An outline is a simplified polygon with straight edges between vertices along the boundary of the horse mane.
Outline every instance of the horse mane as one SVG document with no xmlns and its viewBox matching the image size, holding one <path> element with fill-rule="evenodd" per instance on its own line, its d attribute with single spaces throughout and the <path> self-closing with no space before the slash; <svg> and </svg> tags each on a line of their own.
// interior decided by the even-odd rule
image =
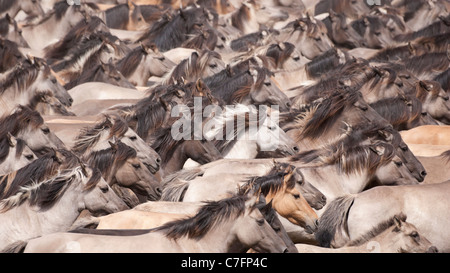
<svg viewBox="0 0 450 273">
<path fill-rule="evenodd" d="M 165 235 L 167 237 L 171 239 L 176 240 L 182 237 L 186 236 L 190 239 L 200 240 L 204 236 L 211 230 L 217 227 L 222 223 L 226 221 L 235 219 L 242 215 L 246 209 L 245 203 L 249 197 L 245 195 L 239 195 L 217 201 L 204 202 L 207 203 L 201 207 L 195 216 L 185 219 L 172 221 L 154 229 L 151 231 L 162 231 Z"/>
<path fill-rule="evenodd" d="M 47 209 L 53 206 L 61 197 L 72 183 L 73 182 L 86 177 L 85 171 L 83 167 L 79 166 L 75 168 L 60 171 L 53 177 L 41 182 L 35 182 L 29 185 L 21 187 L 18 192 L 14 195 L 0 201 L 0 212 L 3 213 L 28 201 L 30 206 L 37 206 L 41 209 Z M 93 170 L 93 173 L 88 184 L 85 185 L 85 190 L 87 186 L 92 189 L 94 184 L 98 183 L 101 177 L 98 175 L 98 171 Z"/>
<path fill-rule="evenodd" d="M 347 175 L 360 172 L 367 170 L 369 174 L 373 174 L 380 165 L 384 165 L 395 156 L 395 149 L 393 145 L 386 143 L 380 142 L 376 144 L 366 145 L 359 145 L 348 148 L 344 148 L 343 142 L 340 142 L 328 145 L 326 148 L 306 151 L 293 156 L 290 159 L 291 162 L 300 162 L 305 164 L 316 163 L 314 166 L 336 165 L 337 169 Z M 381 146 L 384 148 L 384 152 L 381 156 L 374 152 L 376 146 Z"/>
<path fill-rule="evenodd" d="M 385 119 L 395 127 L 408 122 L 414 120 L 420 116 L 422 112 L 422 104 L 417 98 L 413 97 L 408 98 L 398 97 L 393 98 L 385 98 L 371 104 L 370 105 L 379 115 Z"/>
<path fill-rule="evenodd" d="M 19 188 L 30 184 L 31 183 L 37 183 L 55 174 L 59 170 L 73 168 L 79 165 L 80 161 L 78 157 L 69 151 L 60 149 L 56 151 L 59 153 L 58 156 L 54 150 L 37 159 L 18 170 L 9 174 L 0 177 L 0 198 L 3 199 L 15 194 Z M 65 158 L 58 158 L 61 156 Z"/>
<path fill-rule="evenodd" d="M 145 49 L 144 49 L 140 46 L 138 46 L 130 52 L 123 58 L 117 62 L 117 69 L 121 72 L 124 77 L 128 77 L 136 70 L 140 63 L 142 59 L 147 53 Z"/>
<path fill-rule="evenodd" d="M 220 115 L 213 118 L 215 126 L 212 131 L 205 131 L 204 134 L 207 139 L 215 140 L 214 144 L 220 152 L 224 151 L 234 140 L 238 140 L 242 135 L 243 132 L 249 128 L 258 128 L 259 125 L 263 123 L 266 117 L 265 115 L 259 115 L 259 111 L 255 107 L 238 104 L 233 108 L 225 107 Z M 233 127 L 231 132 L 229 126 L 232 120 Z M 243 124 L 239 124 L 240 121 L 245 123 Z"/>
<path fill-rule="evenodd" d="M 1 117 L 0 120 L 0 138 L 4 138 L 9 131 L 13 136 L 17 136 L 19 132 L 30 126 L 33 128 L 36 128 L 44 124 L 44 120 L 41 115 L 37 111 L 33 110 L 26 106 L 20 105 L 14 109 L 9 115 Z"/>
<path fill-rule="evenodd" d="M 108 9 L 103 13 L 105 13 L 105 17 L 106 25 L 111 28 L 120 28 L 124 27 L 122 19 L 124 18 L 128 19 L 124 22 L 128 22 L 129 18 L 129 8 L 128 4 L 124 3 L 126 4 L 120 4 Z"/>
<path fill-rule="evenodd" d="M 302 132 L 302 138 L 309 138 L 314 139 L 319 137 L 331 127 L 343 112 L 345 107 L 349 105 L 352 105 L 359 100 L 360 96 L 360 92 L 351 90 L 342 92 L 338 89 L 329 96 L 319 102 L 316 109 L 309 120 L 305 125 L 304 129 Z"/>
<path fill-rule="evenodd" d="M 411 49 L 409 45 L 405 45 L 403 46 L 391 47 L 387 47 L 380 50 L 372 57 L 368 60 L 371 61 L 388 62 L 392 62 L 406 59 L 412 56 L 413 56 Z"/>
<path fill-rule="evenodd" d="M 371 230 L 367 232 L 367 233 L 354 240 L 353 240 L 346 244 L 347 247 L 355 246 L 359 246 L 369 241 L 373 238 L 381 234 L 381 233 L 394 226 L 395 222 L 394 220 L 395 218 L 402 221 L 406 221 L 407 217 L 404 213 L 401 213 L 394 216 L 387 220 L 380 223 Z"/>
<path fill-rule="evenodd" d="M 232 13 L 231 18 L 231 25 L 236 28 L 242 31 L 244 28 L 244 20 L 248 20 L 250 17 L 250 10 L 248 6 L 244 4 L 240 4 L 242 5 L 237 10 Z"/>
<path fill-rule="evenodd" d="M 42 59 L 35 57 L 35 61 L 33 62 L 27 59 L 21 62 L 12 69 L 12 71 L 8 71 L 5 78 L 0 81 L 0 96 L 9 88 L 14 85 L 17 88 L 18 92 L 22 92 L 26 91 L 29 86 L 36 80 L 40 72 L 40 67 Z M 44 72 L 47 76 L 50 72 L 49 66 L 45 65 L 45 70 Z"/>
<path fill-rule="evenodd" d="M 127 123 L 121 118 L 117 116 L 104 115 L 102 120 L 98 122 L 92 127 L 86 127 L 81 129 L 80 132 L 75 139 L 75 142 L 72 148 L 72 151 L 80 155 L 84 153 L 91 147 L 98 142 L 102 132 L 105 130 L 109 130 L 109 138 L 115 137 L 120 138 L 126 133 L 129 128 Z"/>
<path fill-rule="evenodd" d="M 425 38 L 434 36 L 445 33 L 448 33 L 450 30 L 449 26 L 442 21 L 442 20 L 439 20 L 435 22 L 416 31 L 410 33 L 402 34 L 397 35 L 394 39 L 400 41 L 412 41 L 418 38 Z M 448 16 L 443 20 L 448 20 L 450 16 Z"/>
<path fill-rule="evenodd" d="M 14 1 L 6 0 L 0 0 L 0 13 L 1 13 L 8 10 L 12 7 L 15 2 Z"/>
<path fill-rule="evenodd" d="M 265 196 L 272 192 L 273 193 L 280 191 L 284 187 L 291 189 L 295 187 L 296 182 L 294 179 L 290 179 L 287 181 L 285 181 L 285 176 L 288 174 L 284 171 L 273 173 L 269 172 L 269 174 L 265 176 L 256 176 L 248 178 L 247 182 L 239 188 L 238 194 L 245 194 L 251 191 L 259 194 L 260 193 Z M 276 167 L 272 168 L 276 170 Z"/>
<path fill-rule="evenodd" d="M 217 43 L 218 37 L 215 31 L 211 29 L 202 29 L 197 32 L 199 33 L 194 34 L 188 39 L 182 43 L 181 47 L 185 48 L 189 48 L 199 50 L 214 50 L 214 47 L 215 49 Z"/>
<path fill-rule="evenodd" d="M 309 76 L 314 78 L 318 78 L 319 77 L 324 73 L 330 70 L 339 65 L 339 58 L 337 50 L 334 48 L 331 49 L 318 56 L 314 58 L 308 63 L 305 66 L 306 71 Z"/>
<path fill-rule="evenodd" d="M 65 36 L 59 41 L 55 44 L 47 46 L 44 50 L 45 54 L 45 58 L 50 61 L 53 60 L 63 59 L 72 47 L 76 46 L 79 40 L 81 40 L 84 35 L 90 34 L 97 30 L 98 26 L 106 25 L 98 16 L 93 16 L 89 19 L 85 20 L 80 20 L 75 26 L 71 28 Z"/>
<path fill-rule="evenodd" d="M 105 179 L 109 181 L 111 175 L 115 174 L 113 168 L 120 168 L 125 162 L 128 158 L 136 157 L 137 153 L 135 149 L 123 143 L 119 139 L 119 142 L 114 144 L 116 147 L 110 147 L 106 149 L 92 152 L 88 155 L 84 157 L 87 164 L 92 167 L 99 169 Z"/>
<path fill-rule="evenodd" d="M 449 66 L 450 62 L 447 57 L 447 53 L 445 52 L 439 53 L 441 52 L 435 52 L 431 53 L 427 53 L 419 56 L 415 56 L 408 59 L 404 61 L 406 69 L 410 71 L 415 74 L 418 74 L 434 70 L 441 71 L 446 70 Z"/>
<path fill-rule="evenodd" d="M 0 164 L 4 162 L 4 161 L 8 155 L 11 149 L 11 146 L 9 145 L 8 138 L 4 137 L 3 136 L 0 140 Z M 22 153 L 26 145 L 26 143 L 23 139 L 17 138 L 16 139 L 16 152 L 15 157 L 18 158 Z"/>
<path fill-rule="evenodd" d="M 440 154 L 440 157 L 444 158 L 445 160 L 446 158 L 447 163 L 450 162 L 450 150 L 448 150 Z"/>
<path fill-rule="evenodd" d="M 180 9 L 176 12 L 168 10 L 162 15 L 161 19 L 154 23 L 138 40 L 137 42 L 147 40 L 156 44 L 159 50 L 163 52 L 179 46 L 189 38 L 186 36 L 195 30 L 195 23 L 200 21 L 205 23 L 205 13 L 204 9 L 193 6 L 190 6 L 184 9 Z"/>
</svg>

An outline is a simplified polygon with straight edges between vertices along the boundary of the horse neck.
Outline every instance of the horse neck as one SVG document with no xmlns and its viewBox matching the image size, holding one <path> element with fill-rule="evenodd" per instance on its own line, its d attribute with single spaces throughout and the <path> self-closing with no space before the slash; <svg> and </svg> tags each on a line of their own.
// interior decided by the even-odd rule
<svg viewBox="0 0 450 273">
<path fill-rule="evenodd" d="M 81 200 L 81 182 L 74 181 L 64 193 L 59 200 L 48 209 L 42 210 L 37 213 L 35 208 L 26 204 L 22 206 L 24 211 L 28 217 L 29 220 L 33 222 L 32 226 L 39 226 L 40 235 L 69 230 L 69 229 L 79 215 L 80 211 L 81 211 L 78 206 Z"/>
<path fill-rule="evenodd" d="M 308 181 L 326 196 L 328 205 L 333 199 L 346 194 L 353 194 L 361 192 L 368 184 L 370 180 L 367 173 L 362 173 L 356 172 L 353 174 L 347 175 L 342 173 L 338 169 L 336 165 L 325 165 L 327 166 L 311 167 L 301 168 L 301 169 L 306 181 Z"/>
<path fill-rule="evenodd" d="M 163 169 L 164 175 L 165 176 L 167 175 L 175 172 L 182 169 L 184 165 L 188 158 L 187 154 L 184 151 L 184 150 L 183 146 L 187 144 L 187 142 L 183 142 L 182 144 L 178 145 L 177 146 L 170 159 L 164 164 L 160 167 Z"/>
<path fill-rule="evenodd" d="M 231 219 L 227 221 L 222 223 L 215 228 L 212 229 L 205 234 L 202 239 L 198 240 L 192 239 L 187 239 L 186 237 L 178 239 L 182 246 L 187 244 L 187 246 L 192 245 L 190 248 L 190 252 L 199 252 L 222 253 L 235 253 L 244 252 L 250 248 L 240 243 L 239 237 L 238 239 L 234 231 L 240 227 L 236 227 L 238 219 Z M 185 240 L 184 242 L 181 240 Z"/>
</svg>

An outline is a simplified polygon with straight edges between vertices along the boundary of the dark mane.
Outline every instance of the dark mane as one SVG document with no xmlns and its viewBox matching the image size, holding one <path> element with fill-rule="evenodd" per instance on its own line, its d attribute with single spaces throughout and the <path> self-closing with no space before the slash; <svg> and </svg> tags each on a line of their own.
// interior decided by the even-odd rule
<svg viewBox="0 0 450 273">
<path fill-rule="evenodd" d="M 190 218 L 169 222 L 160 227 L 154 229 L 151 231 L 163 231 L 168 238 L 176 240 L 182 237 L 186 236 L 191 239 L 199 240 L 211 230 L 215 228 L 223 222 L 228 220 L 237 218 L 245 212 L 245 203 L 248 197 L 240 195 L 218 201 L 206 202 L 205 206 L 202 206 L 196 215 Z"/>
<path fill-rule="evenodd" d="M 278 192 L 285 184 L 288 189 L 294 188 L 296 183 L 294 179 L 290 179 L 285 182 L 284 180 L 287 173 L 283 171 L 263 176 L 250 177 L 244 185 L 239 188 L 239 194 L 243 194 L 251 190 L 256 193 L 260 193 L 265 196 L 272 192 Z"/>
<path fill-rule="evenodd" d="M 250 12 L 249 7 L 243 4 L 241 4 L 240 8 L 234 12 L 233 13 L 231 16 L 231 25 L 238 29 L 242 31 L 244 27 L 244 22 L 250 18 Z"/>
<path fill-rule="evenodd" d="M 118 29 L 125 28 L 127 23 L 128 23 L 129 17 L 129 8 L 128 4 L 124 3 L 126 4 L 120 4 L 113 7 L 105 11 L 105 18 L 106 24 L 109 28 L 113 28 Z"/>
<path fill-rule="evenodd" d="M 75 142 L 73 146 L 72 151 L 80 155 L 86 152 L 88 148 L 94 145 L 99 139 L 101 132 L 105 130 L 109 130 L 109 138 L 115 136 L 120 139 L 128 130 L 128 124 L 124 120 L 117 116 L 104 115 L 102 120 L 91 127 L 86 127 L 80 130 L 80 133 L 76 136 Z"/>
<path fill-rule="evenodd" d="M 271 44 L 267 50 L 265 56 L 270 57 L 274 60 L 276 67 L 281 68 L 287 59 L 291 56 L 295 49 L 295 45 L 292 44 L 288 42 L 285 42 L 281 44 Z"/>
<path fill-rule="evenodd" d="M 311 60 L 311 62 L 307 63 L 305 66 L 307 72 L 310 77 L 317 78 L 321 76 L 324 73 L 330 70 L 339 65 L 339 57 L 336 49 L 334 48 L 333 48 L 329 50 Z"/>
<path fill-rule="evenodd" d="M 140 46 L 138 46 L 130 52 L 123 58 L 119 61 L 117 63 L 117 69 L 121 72 L 124 77 L 129 77 L 137 68 L 142 59 L 148 53 Z"/>
<path fill-rule="evenodd" d="M 0 118 L 0 138 L 5 137 L 8 132 L 15 136 L 20 132 L 30 126 L 33 128 L 36 128 L 44 124 L 44 120 L 41 115 L 37 111 L 33 110 L 26 106 L 18 106 L 11 114 Z"/>
<path fill-rule="evenodd" d="M 83 35 L 87 35 L 92 33 L 99 29 L 103 28 L 105 24 L 98 16 L 94 16 L 89 19 L 85 20 L 81 20 L 73 27 L 69 31 L 62 39 L 55 44 L 49 46 L 44 49 L 45 57 L 48 61 L 50 65 L 54 60 L 58 60 L 64 58 L 71 48 L 75 46 L 82 37 Z"/>
<path fill-rule="evenodd" d="M 6 90 L 12 86 L 14 86 L 21 92 L 26 91 L 29 86 L 36 80 L 40 72 L 40 66 L 43 60 L 38 58 L 35 58 L 36 61 L 32 63 L 30 60 L 25 60 L 20 63 L 13 68 L 11 72 L 8 71 L 6 74 L 7 75 L 0 83 L 0 95 L 2 95 Z M 51 72 L 46 64 L 44 73 L 48 75 Z"/>
<path fill-rule="evenodd" d="M 117 147 L 111 147 L 103 150 L 95 151 L 84 157 L 84 159 L 88 165 L 99 170 L 104 178 L 108 181 L 111 179 L 111 175 L 115 174 L 115 171 L 123 165 L 128 158 L 136 157 L 137 153 L 135 149 L 119 141 L 118 143 L 114 144 Z"/>
<path fill-rule="evenodd" d="M 404 61 L 406 69 L 412 72 L 417 75 L 419 75 L 422 73 L 434 70 L 441 71 L 448 69 L 450 62 L 447 57 L 447 52 L 443 53 L 429 53 L 418 56 L 413 57 L 408 59 Z"/>
<path fill-rule="evenodd" d="M 144 33 L 137 41 L 147 41 L 155 43 L 160 51 L 166 51 L 179 46 L 188 39 L 188 34 L 192 34 L 195 29 L 195 24 L 204 24 L 207 20 L 204 8 L 197 8 L 193 6 L 190 6 L 184 9 L 181 9 L 176 12 L 168 11 L 164 13 L 160 20 L 154 23 L 149 30 Z"/>
<path fill-rule="evenodd" d="M 9 144 L 8 138 L 4 137 L 3 136 L 0 140 L 0 164 L 4 162 L 4 161 L 8 155 L 11 149 L 11 147 Z M 19 138 L 16 138 L 16 153 L 15 155 L 16 159 L 21 155 L 26 145 L 26 142 L 23 140 Z"/>
<path fill-rule="evenodd" d="M 79 166 L 75 168 L 63 170 L 55 176 L 36 184 L 32 184 L 21 188 L 17 193 L 9 198 L 4 199 L 0 201 L 0 212 L 4 212 L 10 209 L 20 205 L 27 200 L 31 206 L 37 206 L 41 209 L 47 209 L 54 205 L 63 195 L 70 185 L 79 178 L 84 178 L 86 175 L 84 167 Z M 101 176 L 98 175 L 98 170 L 92 170 L 92 175 L 87 183 L 84 187 L 84 190 L 92 189 L 95 184 L 100 180 Z"/>
<path fill-rule="evenodd" d="M 26 166 L 10 174 L 0 177 L 0 199 L 5 199 L 17 193 L 20 188 L 34 183 L 38 183 L 56 174 L 59 170 L 76 168 L 80 163 L 79 158 L 69 151 L 63 150 L 58 150 L 59 155 L 58 156 L 54 150 L 37 159 Z M 62 156 L 64 158 L 58 158 Z"/>
<path fill-rule="evenodd" d="M 356 91 L 352 91 L 342 92 L 338 90 L 323 100 L 319 103 L 316 110 L 311 118 L 306 124 L 302 133 L 302 138 L 309 138 L 313 139 L 317 138 L 329 129 L 339 117 L 343 112 L 345 107 L 352 105 L 360 99 L 360 93 Z"/>
<path fill-rule="evenodd" d="M 1 13 L 8 10 L 13 6 L 14 2 L 15 1 L 7 0 L 0 0 L 0 13 Z"/>
<path fill-rule="evenodd" d="M 417 119 L 421 115 L 422 111 L 422 105 L 420 101 L 416 98 L 412 97 L 407 99 L 400 97 L 390 98 L 382 99 L 370 105 L 379 115 L 385 119 L 391 124 L 398 130 L 406 129 L 407 123 Z"/>
</svg>

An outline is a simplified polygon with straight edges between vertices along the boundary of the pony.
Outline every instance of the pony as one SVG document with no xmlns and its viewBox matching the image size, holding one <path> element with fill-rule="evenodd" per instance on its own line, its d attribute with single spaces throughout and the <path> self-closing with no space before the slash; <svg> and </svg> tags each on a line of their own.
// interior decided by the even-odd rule
<svg viewBox="0 0 450 273">
<path fill-rule="evenodd" d="M 56 233 L 28 241 L 23 252 L 46 252 L 51 251 L 68 252 L 72 251 L 81 252 L 185 252 L 246 252 L 250 247 L 259 252 L 284 252 L 287 246 L 266 221 L 263 214 L 256 207 L 259 197 L 237 196 L 215 202 L 208 202 L 192 217 L 171 222 L 141 235 L 129 236 L 115 236 L 72 233 Z M 69 240 L 79 247 L 73 249 L 64 247 Z M 127 248 L 131 241 L 133 248 Z M 224 238 L 233 238 L 228 241 Z"/>
<path fill-rule="evenodd" d="M 2 235 L 0 248 L 4 248 L 9 244 L 22 240 L 28 240 L 35 237 L 68 230 L 78 216 L 80 211 L 86 209 L 92 212 L 100 212 L 107 213 L 116 212 L 127 208 L 123 201 L 117 197 L 102 178 L 98 170 L 80 165 L 74 168 L 63 170 L 54 176 L 39 183 L 32 184 L 22 188 L 14 195 L 6 199 L 0 200 L 0 212 Z"/>
</svg>

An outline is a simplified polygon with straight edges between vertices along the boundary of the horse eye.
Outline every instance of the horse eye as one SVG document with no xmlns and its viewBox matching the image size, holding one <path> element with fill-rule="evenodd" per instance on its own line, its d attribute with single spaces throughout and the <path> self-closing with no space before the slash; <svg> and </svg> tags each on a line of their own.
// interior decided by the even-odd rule
<svg viewBox="0 0 450 273">
<path fill-rule="evenodd" d="M 402 151 L 407 151 L 408 149 L 408 147 L 407 146 L 403 146 L 401 147 L 400 147 Z"/>
<path fill-rule="evenodd" d="M 300 197 L 300 195 L 298 194 L 293 194 L 293 195 L 295 199 L 299 199 Z"/>
<path fill-rule="evenodd" d="M 32 155 L 25 155 L 25 158 L 28 160 L 30 160 L 34 158 L 34 156 Z"/>
<path fill-rule="evenodd" d="M 426 116 L 427 114 L 427 112 L 422 112 L 421 114 L 422 116 Z"/>
<path fill-rule="evenodd" d="M 414 231 L 409 235 L 412 237 L 416 239 L 420 237 L 419 236 L 418 232 Z"/>
<path fill-rule="evenodd" d="M 45 134 L 49 134 L 50 133 L 50 129 L 47 127 L 43 128 L 41 128 L 42 132 Z"/>
<path fill-rule="evenodd" d="M 130 136 L 129 139 L 133 141 L 137 140 L 137 137 L 135 136 Z"/>
<path fill-rule="evenodd" d="M 135 169 L 139 169 L 141 167 L 140 164 L 132 164 L 132 165 Z"/>
<path fill-rule="evenodd" d="M 100 189 L 103 193 L 107 193 L 109 191 L 109 187 L 107 186 L 105 187 L 101 187 Z"/>
<path fill-rule="evenodd" d="M 211 68 L 215 68 L 218 66 L 215 64 L 210 64 L 209 67 Z"/>
<path fill-rule="evenodd" d="M 394 162 L 397 166 L 401 166 L 404 164 L 400 161 L 394 161 Z"/>
<path fill-rule="evenodd" d="M 256 221 L 259 226 L 262 226 L 263 225 L 265 220 L 263 219 L 257 219 Z"/>
<path fill-rule="evenodd" d="M 57 81 L 56 78 L 52 78 L 51 81 L 53 84 L 56 84 Z"/>
<path fill-rule="evenodd" d="M 294 61 L 299 61 L 300 59 L 300 57 L 298 56 L 294 57 L 293 58 Z"/>
<path fill-rule="evenodd" d="M 321 40 L 321 37 L 316 37 L 318 38 L 314 38 L 314 40 L 319 41 Z"/>
<path fill-rule="evenodd" d="M 271 83 L 269 82 L 264 82 L 264 85 L 267 86 L 271 86 Z"/>
<path fill-rule="evenodd" d="M 381 32 L 377 32 L 379 31 L 373 33 L 377 36 L 381 35 Z"/>
<path fill-rule="evenodd" d="M 164 55 L 163 57 L 159 57 L 158 60 L 160 61 L 164 61 L 165 59 Z"/>
</svg>

